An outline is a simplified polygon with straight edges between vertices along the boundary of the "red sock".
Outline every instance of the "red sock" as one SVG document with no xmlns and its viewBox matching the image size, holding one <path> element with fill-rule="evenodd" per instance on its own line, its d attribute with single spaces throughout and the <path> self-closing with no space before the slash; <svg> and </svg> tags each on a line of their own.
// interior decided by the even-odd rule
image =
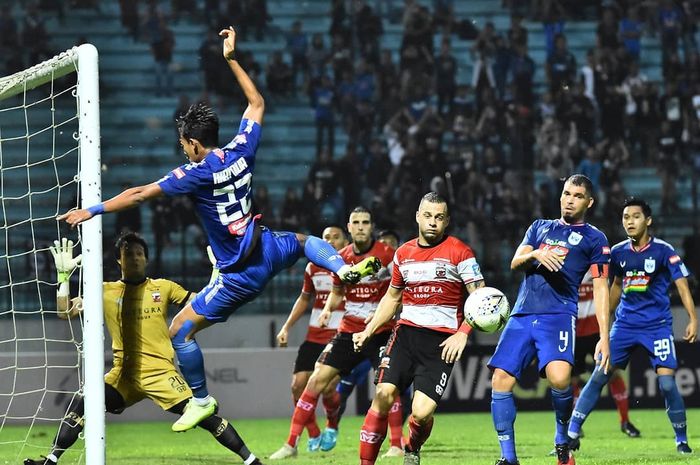
<svg viewBox="0 0 700 465">
<path fill-rule="evenodd" d="M 620 417 L 621 424 L 629 421 L 629 409 L 628 394 L 624 380 L 620 377 L 615 377 L 609 384 L 611 394 L 616 404 Z"/>
<path fill-rule="evenodd" d="M 396 447 L 403 448 L 403 442 L 402 431 L 403 425 L 401 397 L 397 395 L 395 402 L 392 405 L 388 415 L 388 419 L 390 434 L 390 440 L 391 446 Z"/>
<path fill-rule="evenodd" d="M 307 430 L 309 438 L 314 438 L 318 437 L 321 433 L 320 429 L 317 423 L 316 414 L 314 409 L 313 414 L 306 425 Z"/>
<path fill-rule="evenodd" d="M 315 414 L 315 410 L 318 400 L 319 393 L 317 394 L 305 389 L 296 405 L 292 418 L 289 437 L 288 436 L 287 444 L 295 448 L 305 427 L 308 423 L 310 418 Z"/>
<path fill-rule="evenodd" d="M 370 408 L 367 413 L 360 433 L 360 455 L 361 465 L 373 465 L 377 459 L 383 440 L 386 435 L 388 419 L 386 416 L 374 411 Z"/>
<path fill-rule="evenodd" d="M 338 429 L 339 417 L 340 402 L 341 400 L 340 395 L 337 391 L 333 390 L 331 394 L 323 396 L 323 404 L 326 412 L 327 418 L 327 427 L 329 428 Z"/>
<path fill-rule="evenodd" d="M 433 424 L 433 416 L 426 423 L 422 425 L 415 421 L 413 415 L 411 415 L 408 420 L 409 432 L 409 441 L 407 447 L 408 450 L 413 451 L 418 451 L 430 435 Z"/>
<path fill-rule="evenodd" d="M 578 381 L 574 382 L 572 379 L 573 399 L 573 405 L 575 406 L 577 401 L 580 396 L 581 388 L 580 390 L 580 385 Z"/>
</svg>

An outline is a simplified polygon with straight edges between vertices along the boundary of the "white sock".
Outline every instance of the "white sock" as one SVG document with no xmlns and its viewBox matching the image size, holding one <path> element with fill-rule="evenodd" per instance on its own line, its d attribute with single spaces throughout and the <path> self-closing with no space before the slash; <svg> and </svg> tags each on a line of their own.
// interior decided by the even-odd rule
<svg viewBox="0 0 700 465">
<path fill-rule="evenodd" d="M 249 465 L 255 461 L 256 460 L 256 456 L 255 455 L 251 453 L 249 457 L 244 461 L 244 465 Z"/>
<path fill-rule="evenodd" d="M 205 396 L 207 397 L 201 398 L 193 397 L 193 399 L 197 405 L 201 406 L 205 406 L 208 405 L 211 399 L 211 396 L 209 395 Z"/>
<path fill-rule="evenodd" d="M 46 458 L 54 463 L 58 463 L 58 458 L 52 453 L 50 453 L 50 454 L 46 456 Z"/>
</svg>

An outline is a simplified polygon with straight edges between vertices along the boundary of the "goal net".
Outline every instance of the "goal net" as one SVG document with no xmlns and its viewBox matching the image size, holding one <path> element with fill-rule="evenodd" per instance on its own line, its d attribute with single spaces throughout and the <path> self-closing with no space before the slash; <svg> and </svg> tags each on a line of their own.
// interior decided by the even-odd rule
<svg viewBox="0 0 700 465">
<path fill-rule="evenodd" d="M 69 50 L 49 60 L 0 80 L 0 463 L 22 463 L 23 458 L 47 455 L 70 400 L 77 395 L 85 395 L 85 421 L 84 440 L 75 445 L 75 452 L 66 453 L 60 463 L 104 464 L 104 394 L 102 377 L 104 365 L 102 298 L 102 265 L 101 220 L 99 216 L 74 230 L 56 221 L 56 216 L 80 205 L 91 205 L 100 202 L 100 149 L 97 51 L 94 46 L 87 44 Z M 63 236 L 76 242 L 75 252 L 83 255 L 82 266 L 72 276 L 71 294 L 82 296 L 85 310 L 81 317 L 65 320 L 58 318 L 56 302 L 57 276 L 48 247 Z"/>
</svg>

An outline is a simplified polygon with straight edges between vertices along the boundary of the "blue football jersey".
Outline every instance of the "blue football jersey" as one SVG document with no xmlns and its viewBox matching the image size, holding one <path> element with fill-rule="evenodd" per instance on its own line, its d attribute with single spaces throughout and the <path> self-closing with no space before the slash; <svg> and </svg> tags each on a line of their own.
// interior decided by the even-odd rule
<svg viewBox="0 0 700 465">
<path fill-rule="evenodd" d="M 512 314 L 559 313 L 568 313 L 573 316 L 577 316 L 578 289 L 586 272 L 590 269 L 594 277 L 603 275 L 609 264 L 610 250 L 606 236 L 598 229 L 588 223 L 568 224 L 560 220 L 542 220 L 534 221 L 527 231 L 521 245 L 529 245 L 536 249 L 552 249 L 564 259 L 562 268 L 556 272 L 550 272 L 536 260 L 525 272 L 525 276 L 520 286 L 517 299 Z"/>
<path fill-rule="evenodd" d="M 668 293 L 671 282 L 677 279 L 689 276 L 689 272 L 671 245 L 657 238 L 652 238 L 649 243 L 640 250 L 634 250 L 629 239 L 614 246 L 611 251 L 611 271 L 614 277 L 619 277 L 622 281 L 622 292 L 620 302 L 616 310 L 616 324 L 638 328 L 645 328 L 668 324 L 672 323 L 672 316 Z"/>
<path fill-rule="evenodd" d="M 175 169 L 162 178 L 158 182 L 165 195 L 188 195 L 193 201 L 203 224 L 213 251 L 218 260 L 217 265 L 224 272 L 238 261 L 246 252 L 252 244 L 254 236 L 254 225 L 257 219 L 252 217 L 252 189 L 251 185 L 256 153 L 261 133 L 261 126 L 252 120 L 242 119 L 238 133 L 229 144 L 222 148 L 213 150 L 201 162 L 185 164 Z"/>
</svg>

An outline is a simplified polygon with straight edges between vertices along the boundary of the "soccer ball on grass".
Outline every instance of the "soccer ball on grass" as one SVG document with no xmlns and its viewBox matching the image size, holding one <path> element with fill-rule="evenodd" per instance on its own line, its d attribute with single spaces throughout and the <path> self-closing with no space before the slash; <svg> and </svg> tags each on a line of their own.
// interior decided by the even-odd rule
<svg viewBox="0 0 700 465">
<path fill-rule="evenodd" d="M 467 323 L 474 328 L 484 332 L 491 333 L 503 329 L 510 314 L 510 307 L 506 296 L 498 289 L 491 287 L 483 287 L 476 290 L 470 294 L 464 305 L 464 313 Z"/>
</svg>

